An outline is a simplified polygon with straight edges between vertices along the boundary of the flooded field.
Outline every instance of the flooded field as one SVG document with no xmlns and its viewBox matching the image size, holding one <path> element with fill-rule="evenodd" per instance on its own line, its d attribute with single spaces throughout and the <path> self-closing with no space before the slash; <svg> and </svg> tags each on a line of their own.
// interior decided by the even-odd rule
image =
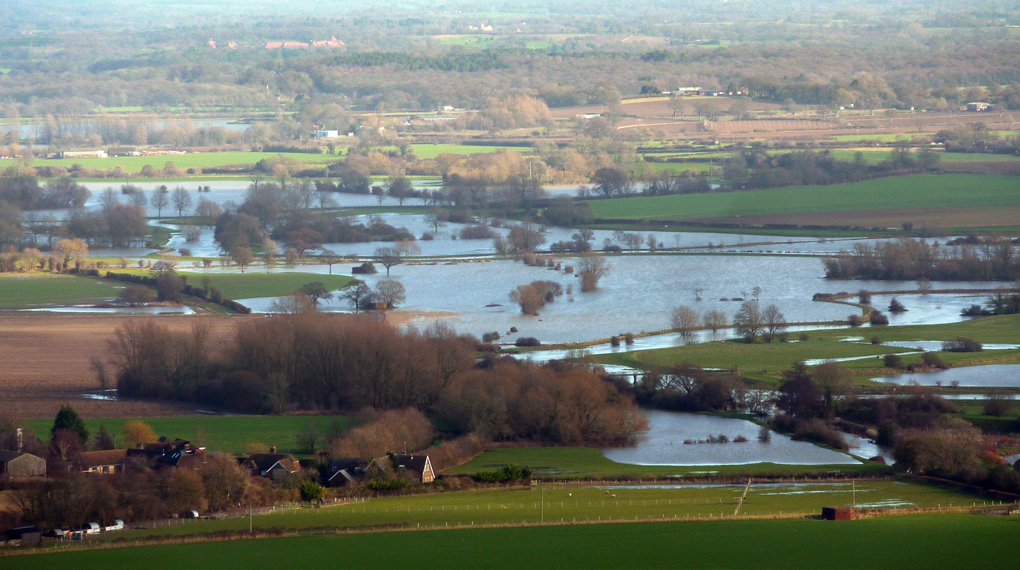
<svg viewBox="0 0 1020 570">
<path fill-rule="evenodd" d="M 873 378 L 872 381 L 902 385 L 918 384 L 928 386 L 996 387 L 1001 388 L 1020 388 L 1020 365 L 1014 364 L 1005 365 L 990 365 L 953 368 L 943 371 L 923 373 L 908 373 L 895 376 Z"/>
<path fill-rule="evenodd" d="M 798 465 L 859 464 L 858 460 L 845 453 L 823 448 L 807 442 L 794 441 L 787 436 L 772 432 L 771 441 L 766 443 L 758 441 L 759 426 L 750 421 L 706 415 L 645 410 L 650 430 L 643 435 L 635 447 L 606 449 L 602 451 L 607 458 L 620 463 L 643 465 L 668 465 L 687 466 L 710 465 L 734 465 L 766 462 L 780 464 Z M 724 434 L 730 443 L 700 443 L 684 444 L 685 440 L 701 441 Z M 746 442 L 733 442 L 736 437 L 747 438 Z"/>
</svg>

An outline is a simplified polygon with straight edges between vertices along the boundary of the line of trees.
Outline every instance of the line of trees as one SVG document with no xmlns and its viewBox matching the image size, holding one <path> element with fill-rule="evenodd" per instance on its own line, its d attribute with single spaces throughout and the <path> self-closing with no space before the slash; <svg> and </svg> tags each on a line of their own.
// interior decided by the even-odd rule
<svg viewBox="0 0 1020 570">
<path fill-rule="evenodd" d="M 109 350 L 121 395 L 194 401 L 250 413 L 273 413 L 295 408 L 353 410 L 369 407 L 383 410 L 413 407 L 461 433 L 479 432 L 498 439 L 531 439 L 568 444 L 620 444 L 628 442 L 645 425 L 632 400 L 584 369 L 541 367 L 509 361 L 500 361 L 481 369 L 475 358 L 478 340 L 459 336 L 440 323 L 421 331 L 410 330 L 403 332 L 377 320 L 358 316 L 300 314 L 242 321 L 223 346 L 214 345 L 208 328 L 198 324 L 189 331 L 176 331 L 151 320 L 127 322 L 116 331 Z"/>
<path fill-rule="evenodd" d="M 1013 243 L 1008 240 L 989 241 L 980 245 L 962 245 L 955 247 L 943 247 L 920 240 L 902 239 L 874 244 L 855 243 L 853 249 L 823 260 L 826 277 L 836 279 L 860 278 L 882 280 L 906 280 L 989 281 L 993 280 L 1012 281 L 1020 278 L 1020 258 Z"/>
</svg>

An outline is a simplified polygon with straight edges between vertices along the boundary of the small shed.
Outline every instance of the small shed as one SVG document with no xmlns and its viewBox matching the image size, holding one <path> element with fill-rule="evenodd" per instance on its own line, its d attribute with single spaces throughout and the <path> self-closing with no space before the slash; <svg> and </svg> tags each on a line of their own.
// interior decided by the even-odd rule
<svg viewBox="0 0 1020 570">
<path fill-rule="evenodd" d="M 46 463 L 45 459 L 23 452 L 9 451 L 0 451 L 0 476 L 5 476 L 13 478 L 34 477 L 43 477 L 46 473 Z"/>
<path fill-rule="evenodd" d="M 8 530 L 3 534 L 7 542 L 19 544 L 22 546 L 37 546 L 41 544 L 42 533 L 39 528 L 31 525 L 26 527 L 20 527 Z"/>
<path fill-rule="evenodd" d="M 823 507 L 822 512 L 822 518 L 825 520 L 854 520 L 856 517 L 856 510 L 852 507 L 843 506 L 845 507 Z"/>
</svg>

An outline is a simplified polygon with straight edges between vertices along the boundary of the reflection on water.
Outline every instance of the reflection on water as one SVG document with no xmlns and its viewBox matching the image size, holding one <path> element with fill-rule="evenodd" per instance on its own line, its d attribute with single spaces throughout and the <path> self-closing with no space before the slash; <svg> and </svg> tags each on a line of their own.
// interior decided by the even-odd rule
<svg viewBox="0 0 1020 570">
<path fill-rule="evenodd" d="M 805 442 L 794 441 L 785 435 L 773 433 L 769 443 L 758 442 L 759 426 L 750 421 L 697 414 L 667 412 L 655 410 L 646 410 L 650 428 L 635 447 L 604 449 L 604 455 L 614 461 L 627 464 L 692 466 L 705 465 L 735 465 L 767 462 L 779 464 L 804 465 L 855 464 L 861 463 L 849 455 Z M 732 442 L 713 444 L 683 444 L 686 439 L 701 440 L 722 434 Z M 749 440 L 738 444 L 731 441 L 739 435 Z"/>
<path fill-rule="evenodd" d="M 990 365 L 953 368 L 943 371 L 919 373 L 908 373 L 895 376 L 874 378 L 872 381 L 902 385 L 918 384 L 928 386 L 953 386 L 978 387 L 1020 387 L 1020 365 L 1016 364 Z"/>
<path fill-rule="evenodd" d="M 72 306 L 49 306 L 24 309 L 26 311 L 45 312 L 68 313 L 118 314 L 131 315 L 152 315 L 169 314 L 188 315 L 196 313 L 193 308 L 186 306 L 156 306 L 134 307 L 97 307 L 90 305 L 76 305 Z"/>
</svg>

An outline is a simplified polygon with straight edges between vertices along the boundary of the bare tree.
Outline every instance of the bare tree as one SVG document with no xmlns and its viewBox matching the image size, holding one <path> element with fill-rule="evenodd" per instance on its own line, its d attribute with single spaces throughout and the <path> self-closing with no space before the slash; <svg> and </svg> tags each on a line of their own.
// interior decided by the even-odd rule
<svg viewBox="0 0 1020 570">
<path fill-rule="evenodd" d="M 689 340 L 693 333 L 699 322 L 699 316 L 697 311 L 691 307 L 686 305 L 680 305 L 672 310 L 670 322 L 673 329 L 678 331 L 685 340 Z"/>
<path fill-rule="evenodd" d="M 767 306 L 763 313 L 763 321 L 765 333 L 764 337 L 768 343 L 778 336 L 785 332 L 787 325 L 785 317 L 775 304 Z"/>
<path fill-rule="evenodd" d="M 158 219 L 161 219 L 161 213 L 162 209 L 168 206 L 169 200 L 169 193 L 167 188 L 164 184 L 152 191 L 154 192 L 150 201 L 151 205 L 157 209 L 157 213 Z"/>
<path fill-rule="evenodd" d="M 609 273 L 611 266 L 608 261 L 601 255 L 594 253 L 589 253 L 581 256 L 577 265 L 577 270 L 582 283 L 581 292 L 587 292 L 595 291 L 597 289 L 599 280 L 604 277 Z"/>
<path fill-rule="evenodd" d="M 537 315 L 539 310 L 544 304 L 544 298 L 540 291 L 533 285 L 521 285 L 510 292 L 509 297 L 512 301 L 520 306 L 522 314 L 529 315 Z"/>
<path fill-rule="evenodd" d="M 332 275 L 332 269 L 333 265 L 339 262 L 339 258 L 336 253 L 332 251 L 327 249 L 322 250 L 321 258 L 323 262 L 327 264 L 329 268 L 329 274 Z"/>
<path fill-rule="evenodd" d="M 438 233 L 439 228 L 445 226 L 449 218 L 449 216 L 447 212 L 443 210 L 435 209 L 425 216 L 425 222 L 434 227 L 434 231 Z"/>
<path fill-rule="evenodd" d="M 836 400 L 850 395 L 853 387 L 854 373 L 836 362 L 829 361 L 816 366 L 812 374 L 812 379 L 822 392 L 825 406 L 830 413 L 834 411 L 834 405 Z"/>
<path fill-rule="evenodd" d="M 703 317 L 703 321 L 705 326 L 711 329 L 714 333 L 728 324 L 728 319 L 725 313 L 721 311 L 713 309 L 705 313 Z"/>
<path fill-rule="evenodd" d="M 345 300 L 354 305 L 355 310 L 360 310 L 368 306 L 373 300 L 374 296 L 370 288 L 364 282 L 359 282 L 348 287 L 340 292 L 340 298 Z"/>
<path fill-rule="evenodd" d="M 752 344 L 756 337 L 762 333 L 763 329 L 764 318 L 757 301 L 752 300 L 743 302 L 733 319 L 737 334 Z"/>
<path fill-rule="evenodd" d="M 310 282 L 301 287 L 300 291 L 309 297 L 313 304 L 317 306 L 320 300 L 329 300 L 333 298 L 333 295 L 322 282 Z"/>
<path fill-rule="evenodd" d="M 404 287 L 399 281 L 387 279 L 379 281 L 376 285 L 376 298 L 388 307 L 392 308 L 406 299 L 406 291 Z"/>
<path fill-rule="evenodd" d="M 192 203 L 192 199 L 190 194 L 186 188 L 178 186 L 173 190 L 172 197 L 173 206 L 178 210 L 178 215 L 179 217 L 183 215 L 183 211 L 190 208 Z"/>
<path fill-rule="evenodd" d="M 246 266 L 250 265 L 254 260 L 254 256 L 250 249 L 246 247 L 240 246 L 231 251 L 230 254 L 231 259 L 240 267 L 242 274 L 244 273 Z"/>
<path fill-rule="evenodd" d="M 375 254 L 376 261 L 383 265 L 386 269 L 386 273 L 389 277 L 391 267 L 400 264 L 402 260 L 399 252 L 394 247 L 381 247 L 376 249 Z"/>
</svg>

